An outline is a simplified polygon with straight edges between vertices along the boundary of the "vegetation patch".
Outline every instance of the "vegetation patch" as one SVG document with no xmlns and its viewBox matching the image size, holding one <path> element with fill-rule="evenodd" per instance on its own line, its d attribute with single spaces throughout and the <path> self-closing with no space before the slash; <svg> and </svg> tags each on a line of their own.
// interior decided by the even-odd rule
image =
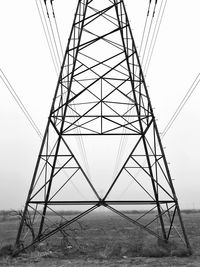
<svg viewBox="0 0 200 267">
<path fill-rule="evenodd" d="M 88 262 L 97 261 L 103 262 L 110 261 L 133 261 L 139 263 L 147 261 L 143 259 L 149 259 L 149 261 L 158 262 L 162 259 L 168 259 L 171 265 L 167 266 L 184 266 L 188 255 L 185 245 L 174 238 L 168 243 L 158 241 L 157 239 L 133 225 L 117 217 L 107 216 L 106 214 L 100 215 L 96 214 L 92 217 L 87 218 L 59 231 L 58 233 L 45 241 L 38 243 L 35 247 L 28 250 L 24 253 L 13 259 L 12 258 L 13 248 L 19 224 L 19 217 L 15 214 L 9 218 L 9 216 L 0 223 L 0 235 L 2 242 L 0 249 L 0 266 L 15 266 L 5 262 L 14 262 L 20 261 L 21 263 L 16 266 L 29 266 L 22 262 L 44 262 L 65 260 L 72 261 Z M 200 216 L 197 212 L 192 215 L 187 213 L 183 216 L 186 229 L 195 257 L 200 257 L 200 235 L 199 224 Z M 190 266 L 200 266 L 198 265 L 187 265 Z M 152 266 L 147 264 L 142 266 Z M 158 264 L 157 266 L 164 266 Z"/>
</svg>

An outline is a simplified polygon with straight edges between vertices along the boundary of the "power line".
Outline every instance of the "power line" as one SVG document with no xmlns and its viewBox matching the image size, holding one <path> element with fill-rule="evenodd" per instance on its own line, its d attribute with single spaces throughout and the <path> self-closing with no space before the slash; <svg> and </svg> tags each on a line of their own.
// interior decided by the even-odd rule
<svg viewBox="0 0 200 267">
<path fill-rule="evenodd" d="M 143 45 L 144 38 L 146 30 L 148 18 L 149 18 L 150 7 L 151 1 L 149 1 L 148 9 L 145 21 L 144 29 L 143 30 L 142 37 L 139 50 L 139 56 L 141 54 L 141 50 Z"/>
<path fill-rule="evenodd" d="M 172 126 L 174 122 L 177 118 L 180 113 L 187 102 L 191 96 L 198 85 L 200 81 L 200 72 L 196 77 L 192 84 L 181 101 L 171 118 L 165 127 L 162 133 L 162 138 L 163 138 Z"/>
<path fill-rule="evenodd" d="M 151 31 L 152 26 L 154 17 L 152 16 L 150 23 L 150 25 L 148 31 L 146 40 L 143 53 L 141 61 L 141 65 L 143 65 L 144 58 L 145 56 L 148 43 L 149 38 Z"/>
<path fill-rule="evenodd" d="M 54 9 L 53 2 L 51 1 L 52 12 L 53 14 L 55 25 L 58 38 L 61 51 L 61 52 L 63 58 L 64 54 L 62 44 L 60 35 L 57 21 Z"/>
<path fill-rule="evenodd" d="M 45 6 L 47 14 L 47 15 L 49 22 L 51 32 L 53 39 L 54 46 L 56 51 L 57 57 L 59 64 L 59 69 L 61 65 L 61 61 L 58 47 L 54 32 L 53 27 L 52 25 L 50 15 L 49 17 L 48 7 L 46 3 L 46 0 L 45 2 Z M 53 9 L 52 7 L 53 14 L 54 18 L 55 16 L 55 14 Z M 40 4 L 41 2 L 41 0 L 40 0 Z M 52 4 L 50 5 L 52 6 Z M 42 4 L 41 5 L 42 7 Z"/>
<path fill-rule="evenodd" d="M 151 51 L 154 38 L 156 33 L 158 22 L 160 18 L 160 14 L 162 9 L 162 7 L 164 0 L 162 0 L 160 6 L 158 13 L 158 14 L 154 28 L 151 40 L 148 51 L 146 59 L 146 63 L 144 65 L 144 70 L 145 70 L 147 62 L 149 58 L 149 55 Z"/>
<path fill-rule="evenodd" d="M 148 31 L 146 40 L 144 49 L 142 58 L 141 63 L 142 66 L 143 64 L 143 62 L 145 57 L 148 44 L 150 35 L 151 33 L 151 31 L 154 19 L 156 9 L 157 3 L 157 1 L 155 1 L 154 9 L 153 10 L 152 17 L 150 23 L 149 29 Z M 151 0 L 150 3 L 151 5 Z"/>
<path fill-rule="evenodd" d="M 144 66 L 144 71 L 142 71 L 146 74 L 145 75 L 147 74 L 152 57 L 154 51 L 158 36 L 158 34 L 160 30 L 161 23 L 163 19 L 163 18 L 167 3 L 167 0 L 166 0 L 164 4 L 163 11 L 162 9 L 163 1 L 165 0 L 162 0 L 159 11 L 155 26 L 151 41 L 148 52 L 145 65 Z M 162 10 L 161 18 L 160 16 L 161 10 Z M 159 20 L 159 16 L 160 18 L 160 22 Z M 159 24 L 158 24 L 158 20 L 159 22 Z M 158 25 L 158 27 L 156 26 Z M 157 32 L 156 30 L 157 28 Z M 155 39 L 154 37 L 155 35 Z"/>
<path fill-rule="evenodd" d="M 34 121 L 31 116 L 27 109 L 22 102 L 20 98 L 12 86 L 8 79 L 4 73 L 2 69 L 0 69 L 1 74 L 0 75 L 1 78 L 6 87 L 9 91 L 12 96 L 19 107 L 25 116 L 28 120 L 31 125 L 31 126 L 40 138 L 42 139 L 42 134 Z"/>
<path fill-rule="evenodd" d="M 58 77 L 59 70 L 59 66 L 56 58 L 56 54 L 54 49 L 52 40 L 47 23 L 46 18 L 44 14 L 44 11 L 41 2 L 39 2 L 40 4 L 40 9 L 37 0 L 35 0 L 36 6 L 37 6 L 37 10 L 39 15 L 42 26 L 45 36 L 47 42 L 51 57 L 55 70 L 55 71 Z M 41 7 L 41 12 L 40 10 Z"/>
</svg>

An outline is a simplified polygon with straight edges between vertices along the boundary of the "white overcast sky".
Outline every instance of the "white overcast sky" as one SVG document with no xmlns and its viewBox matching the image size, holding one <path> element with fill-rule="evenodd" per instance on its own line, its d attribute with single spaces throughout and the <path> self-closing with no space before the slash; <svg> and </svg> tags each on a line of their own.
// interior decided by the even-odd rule
<svg viewBox="0 0 200 267">
<path fill-rule="evenodd" d="M 35 0 L 0 0 L 0 68 L 3 70 L 40 129 L 44 132 L 49 110 L 56 84 L 56 76 L 37 10 Z M 200 15 L 200 0 L 168 0 L 155 49 L 146 79 L 152 103 L 155 108 L 155 113 L 158 123 L 159 130 L 162 131 L 188 89 L 197 75 L 200 71 L 200 38 L 199 33 Z M 0 209 L 22 208 L 28 191 L 41 141 L 36 134 L 0 79 L 0 123 L 1 127 L 0 134 Z M 200 159 L 199 155 L 200 147 L 200 140 L 199 136 L 200 130 L 200 86 L 198 86 L 178 118 L 163 140 L 167 158 L 170 163 L 170 168 L 176 191 L 182 208 L 200 208 Z M 125 0 L 130 21 L 137 46 L 140 42 L 149 0 Z M 77 0 L 54 0 L 57 18 L 62 39 L 64 46 L 67 41 L 77 3 Z"/>
</svg>

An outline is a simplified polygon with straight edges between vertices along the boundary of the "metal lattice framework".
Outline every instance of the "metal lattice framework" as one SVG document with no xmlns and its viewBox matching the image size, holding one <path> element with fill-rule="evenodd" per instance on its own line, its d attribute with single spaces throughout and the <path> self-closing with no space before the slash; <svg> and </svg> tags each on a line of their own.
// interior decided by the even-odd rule
<svg viewBox="0 0 200 267">
<path fill-rule="evenodd" d="M 122 0 L 79 0 L 76 11 L 74 20 L 59 77 L 46 129 L 39 154 L 18 233 L 17 240 L 18 246 L 22 241 L 25 248 L 44 240 L 101 206 L 105 207 L 162 240 L 168 241 L 174 229 L 174 221 L 177 216 L 184 241 L 190 251 L 190 246 L 184 228 L 177 199 L 161 142 L 139 59 L 124 4 Z M 100 195 L 86 172 L 78 161 L 68 142 L 70 136 L 110 136 L 115 135 L 123 136 L 130 135 L 133 139 L 132 148 L 127 158 L 114 179 L 103 196 Z M 123 200 L 115 199 L 111 193 L 129 180 L 133 181 L 135 190 L 132 195 L 127 196 Z M 75 196 L 71 200 L 67 192 L 70 182 L 75 182 L 76 180 L 81 181 L 78 185 L 80 190 L 87 188 L 88 200 L 82 200 Z M 87 208 L 69 220 L 59 215 L 58 211 L 60 207 L 77 205 Z M 146 207 L 144 213 L 135 220 L 117 207 L 124 205 Z M 31 213 L 31 223 L 35 233 L 32 241 L 27 229 L 26 219 Z M 49 212 L 61 217 L 62 222 L 57 224 L 49 219 Z M 148 216 L 152 211 L 156 211 L 155 217 Z M 159 227 L 159 231 L 152 226 L 156 223 Z M 142 193 L 137 195 L 137 191 Z"/>
</svg>

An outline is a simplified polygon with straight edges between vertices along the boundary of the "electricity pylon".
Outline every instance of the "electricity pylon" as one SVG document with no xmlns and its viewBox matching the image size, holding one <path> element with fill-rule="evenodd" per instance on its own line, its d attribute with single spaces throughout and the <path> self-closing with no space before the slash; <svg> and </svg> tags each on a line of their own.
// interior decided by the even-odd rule
<svg viewBox="0 0 200 267">
<path fill-rule="evenodd" d="M 49 117 L 24 210 L 16 241 L 18 247 L 23 242 L 23 248 L 27 248 L 50 237 L 66 227 L 102 206 L 108 209 L 160 239 L 167 242 L 177 230 L 174 226 L 175 218 L 179 226 L 179 230 L 189 252 L 190 247 L 184 227 L 177 199 L 159 134 L 136 47 L 131 30 L 123 0 L 79 0 L 76 11 L 68 43 L 64 57 Z M 91 179 L 88 174 L 83 168 L 69 144 L 69 139 L 73 136 L 99 136 L 130 136 L 133 140 L 130 152 L 103 196 L 98 191 L 93 183 L 95 176 Z M 127 206 L 138 207 L 145 212 L 136 219 L 127 215 L 119 207 Z M 59 210 L 68 207 L 80 206 L 85 208 L 71 218 L 60 215 Z M 125 185 L 129 185 L 130 180 L 134 184 L 130 189 L 132 193 L 128 194 L 121 200 L 117 199 L 115 192 Z M 71 194 L 70 191 L 77 181 L 76 189 L 87 194 L 87 200 L 80 199 L 75 193 Z M 56 216 L 61 219 L 59 223 L 51 216 Z"/>
</svg>

